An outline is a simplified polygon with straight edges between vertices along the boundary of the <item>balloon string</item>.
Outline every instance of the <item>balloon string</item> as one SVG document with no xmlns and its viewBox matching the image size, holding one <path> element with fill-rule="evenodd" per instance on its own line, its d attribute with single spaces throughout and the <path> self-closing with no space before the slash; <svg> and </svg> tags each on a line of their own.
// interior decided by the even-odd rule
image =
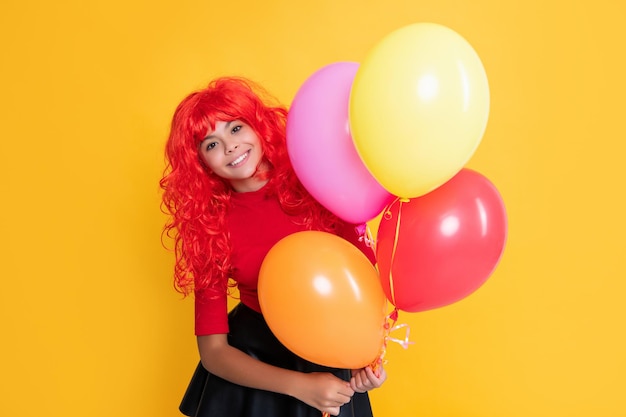
<svg viewBox="0 0 626 417">
<path fill-rule="evenodd" d="M 388 206 L 385 215 L 385 219 L 390 219 L 392 215 L 391 212 L 391 207 L 397 202 L 399 202 L 398 215 L 397 215 L 394 239 L 391 256 L 390 262 L 389 275 L 389 281 L 391 300 L 394 306 L 396 305 L 394 284 L 393 275 L 393 266 L 398 243 L 400 228 L 402 205 L 404 203 L 409 202 L 409 199 L 403 198 L 398 198 Z"/>
<path fill-rule="evenodd" d="M 385 358 L 387 351 L 387 346 L 389 341 L 400 344 L 404 349 L 408 349 L 409 345 L 414 343 L 409 341 L 410 327 L 408 324 L 396 324 L 399 316 L 399 309 L 396 307 L 385 319 L 383 341 L 380 354 L 369 366 L 377 377 L 380 377 L 380 367 L 388 362 Z M 390 333 L 403 328 L 405 331 L 405 335 L 404 339 L 394 338 L 390 337 Z"/>
<path fill-rule="evenodd" d="M 399 313 L 398 308 L 394 308 L 392 312 L 385 317 L 383 342 L 382 344 L 381 351 L 378 357 L 368 365 L 377 377 L 380 377 L 381 366 L 388 362 L 385 358 L 387 350 L 387 345 L 389 341 L 400 344 L 404 349 L 408 349 L 409 345 L 413 344 L 414 342 L 409 341 L 410 327 L 408 324 L 396 324 L 398 319 Z M 403 328 L 405 329 L 405 335 L 404 339 L 399 339 L 390 337 L 390 333 Z M 329 412 L 323 412 L 321 417 L 330 417 Z"/>
<path fill-rule="evenodd" d="M 392 338 L 388 338 L 388 340 L 392 342 L 397 343 L 405 349 L 408 349 L 409 345 L 414 344 L 414 342 L 410 341 L 409 342 L 410 331 L 410 327 L 408 324 L 404 323 L 402 324 L 396 325 L 390 329 L 390 333 L 391 332 L 404 328 L 405 330 L 405 334 L 404 339 Z"/>
<path fill-rule="evenodd" d="M 368 365 L 377 377 L 380 377 L 381 366 L 387 363 L 385 358 L 387 350 L 387 345 L 389 341 L 400 344 L 404 349 L 408 349 L 409 345 L 414 343 L 409 341 L 410 327 L 408 324 L 403 324 L 395 325 L 398 319 L 399 311 L 395 304 L 395 297 L 392 273 L 392 268 L 398 241 L 400 226 L 402 204 L 408 202 L 409 199 L 399 197 L 389 204 L 384 214 L 384 219 L 391 219 L 391 208 L 396 202 L 400 203 L 396 224 L 393 248 L 391 257 L 389 277 L 392 302 L 394 305 L 394 310 L 385 318 L 383 342 L 379 356 Z M 375 250 L 375 240 L 367 223 L 357 225 L 356 229 L 359 236 L 359 241 L 364 241 L 367 246 Z M 390 337 L 390 333 L 403 328 L 405 329 L 405 334 L 404 339 L 394 338 Z M 323 412 L 321 417 L 330 417 L 329 412 Z"/>
<path fill-rule="evenodd" d="M 356 226 L 356 230 L 359 236 L 359 242 L 364 241 L 365 245 L 371 248 L 375 253 L 376 249 L 376 243 L 371 232 L 370 226 L 366 223 Z"/>
</svg>

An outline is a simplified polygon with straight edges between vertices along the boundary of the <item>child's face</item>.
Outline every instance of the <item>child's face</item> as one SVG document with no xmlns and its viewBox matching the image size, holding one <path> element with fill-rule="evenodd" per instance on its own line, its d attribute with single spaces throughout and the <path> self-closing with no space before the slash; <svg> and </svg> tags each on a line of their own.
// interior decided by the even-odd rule
<svg viewBox="0 0 626 417">
<path fill-rule="evenodd" d="M 217 120 L 214 131 L 209 131 L 199 146 L 199 153 L 209 169 L 215 174 L 229 181 L 236 192 L 254 191 L 260 188 L 265 182 L 253 177 L 262 160 L 263 154 L 260 140 L 254 130 L 247 124 L 238 120 L 226 122 Z"/>
</svg>

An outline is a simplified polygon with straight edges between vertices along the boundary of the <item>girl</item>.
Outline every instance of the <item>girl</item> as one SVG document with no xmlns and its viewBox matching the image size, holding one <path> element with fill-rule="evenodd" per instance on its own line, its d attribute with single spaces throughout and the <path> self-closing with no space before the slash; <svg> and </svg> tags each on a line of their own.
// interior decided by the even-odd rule
<svg viewBox="0 0 626 417">
<path fill-rule="evenodd" d="M 186 97 L 176 109 L 166 147 L 167 168 L 160 184 L 163 190 L 163 208 L 170 215 L 163 231 L 175 241 L 175 286 L 183 295 L 195 294 L 195 325 L 200 361 L 179 409 L 188 416 L 213 417 L 236 416 L 245 417 L 319 417 L 320 412 L 341 416 L 362 417 L 372 416 L 367 391 L 380 386 L 387 378 L 383 369 L 377 377 L 369 368 L 357 370 L 334 369 L 310 363 L 287 350 L 273 335 L 262 316 L 257 294 L 258 273 L 265 255 L 274 244 L 287 235 L 301 230 L 321 230 L 342 236 L 356 245 L 374 262 L 373 252 L 359 240 L 354 225 L 347 224 L 326 210 L 309 195 L 298 180 L 289 161 L 285 138 L 287 110 L 249 80 L 227 77 L 214 80 L 205 88 Z M 240 303 L 228 314 L 227 297 L 235 284 L 240 293 Z"/>
</svg>

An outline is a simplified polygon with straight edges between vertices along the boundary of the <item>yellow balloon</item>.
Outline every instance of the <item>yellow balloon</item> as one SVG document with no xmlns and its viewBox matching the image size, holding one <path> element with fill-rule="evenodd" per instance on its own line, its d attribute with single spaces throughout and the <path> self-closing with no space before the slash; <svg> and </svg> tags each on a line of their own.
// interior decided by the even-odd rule
<svg viewBox="0 0 626 417">
<path fill-rule="evenodd" d="M 489 89 L 487 77 L 480 58 L 470 44 L 456 32 L 444 26 L 432 23 L 418 23 L 398 29 L 386 36 L 369 52 L 357 71 L 352 87 L 349 105 L 350 128 L 355 147 L 364 164 L 380 184 L 391 193 L 399 197 L 412 198 L 426 194 L 446 182 L 461 170 L 474 153 L 484 134 L 489 112 Z"/>
</svg>

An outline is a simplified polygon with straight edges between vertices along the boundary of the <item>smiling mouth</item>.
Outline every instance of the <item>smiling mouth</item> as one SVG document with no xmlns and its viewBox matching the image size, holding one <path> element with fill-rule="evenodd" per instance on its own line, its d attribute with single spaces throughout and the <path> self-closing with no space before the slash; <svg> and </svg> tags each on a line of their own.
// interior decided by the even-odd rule
<svg viewBox="0 0 626 417">
<path fill-rule="evenodd" d="M 234 167 L 235 167 L 242 163 L 248 156 L 250 151 L 247 151 L 239 157 L 227 165 Z"/>
</svg>

